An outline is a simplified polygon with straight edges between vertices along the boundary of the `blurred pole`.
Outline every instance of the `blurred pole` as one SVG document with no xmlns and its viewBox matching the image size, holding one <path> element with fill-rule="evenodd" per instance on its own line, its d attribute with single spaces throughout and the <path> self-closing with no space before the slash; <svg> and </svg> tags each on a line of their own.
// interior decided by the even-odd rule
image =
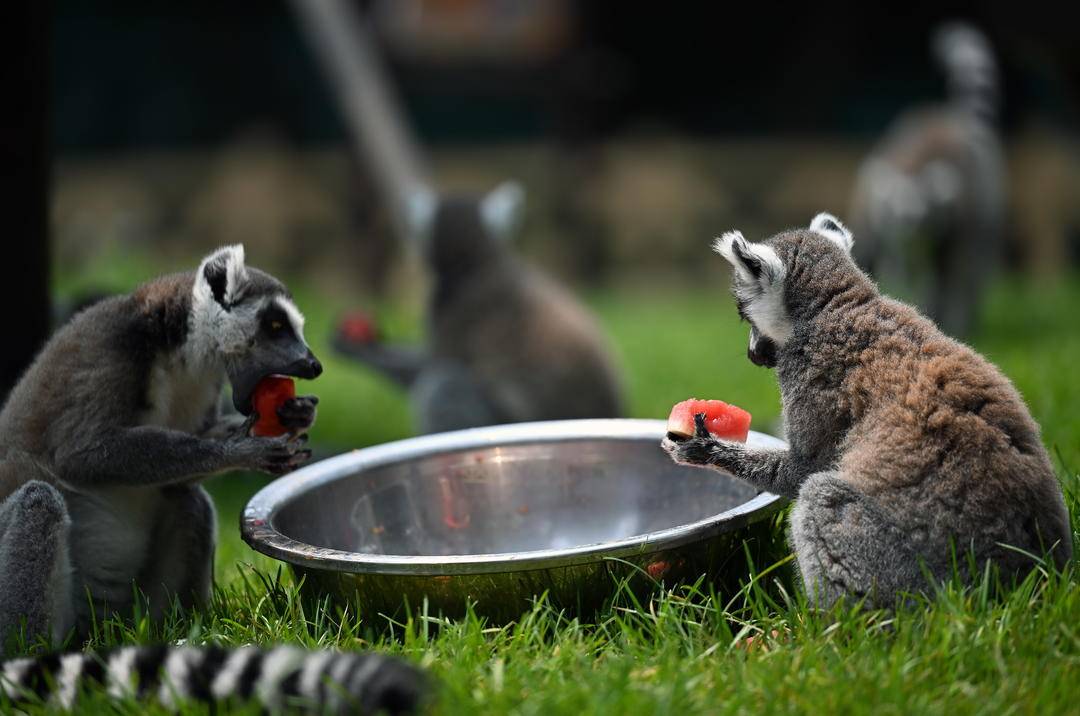
<svg viewBox="0 0 1080 716">
<path fill-rule="evenodd" d="M 377 51 L 374 37 L 356 6 L 347 0 L 291 0 L 311 49 L 315 52 L 343 113 L 348 131 L 361 161 L 375 179 L 381 199 L 389 209 L 399 236 L 410 242 L 417 238 L 413 218 L 417 201 L 431 203 L 436 199 L 423 161 Z"/>
<path fill-rule="evenodd" d="M 5 397 L 48 336 L 50 321 L 48 228 L 48 205 L 50 162 L 49 150 L 50 30 L 52 2 L 40 1 L 8 3 L 0 55 L 0 86 L 5 87 L 6 109 L 0 112 L 0 161 L 9 184 L 3 191 L 6 246 L 6 278 L 0 285 L 0 301 L 8 307 L 4 346 L 0 354 L 0 398 Z"/>
</svg>

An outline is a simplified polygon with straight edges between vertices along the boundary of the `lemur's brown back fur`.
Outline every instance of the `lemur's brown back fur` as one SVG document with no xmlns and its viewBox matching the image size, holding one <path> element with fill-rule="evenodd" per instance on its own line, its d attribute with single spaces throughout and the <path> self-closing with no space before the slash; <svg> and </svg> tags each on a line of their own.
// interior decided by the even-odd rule
<svg viewBox="0 0 1080 716">
<path fill-rule="evenodd" d="M 788 301 L 797 329 L 791 347 L 796 355 L 781 356 L 778 371 L 784 395 L 800 394 L 807 383 L 828 383 L 832 414 L 838 422 L 836 456 L 838 472 L 910 530 L 916 542 L 969 527 L 980 550 L 1003 542 L 1041 554 L 1055 542 L 1063 543 L 1054 553 L 1062 564 L 1072 551 L 1069 526 L 1056 478 L 1037 426 L 1018 391 L 996 367 L 967 346 L 948 337 L 913 308 L 880 295 L 872 282 L 833 244 L 807 231 L 784 233 L 768 241 L 788 266 L 787 296 L 815 298 Z M 1042 545 L 1032 542 L 1032 535 L 1039 535 Z"/>
</svg>

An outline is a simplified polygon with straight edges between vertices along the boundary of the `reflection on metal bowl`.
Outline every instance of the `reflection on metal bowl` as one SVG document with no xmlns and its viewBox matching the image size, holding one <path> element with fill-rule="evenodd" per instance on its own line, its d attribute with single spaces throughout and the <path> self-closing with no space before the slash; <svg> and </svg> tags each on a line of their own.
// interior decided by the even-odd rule
<svg viewBox="0 0 1080 716">
<path fill-rule="evenodd" d="M 426 597 L 430 613 L 457 616 L 472 602 L 477 613 L 498 621 L 512 620 L 528 608 L 535 596 L 546 593 L 550 602 L 579 614 L 595 610 L 610 598 L 618 579 L 627 575 L 636 589 L 705 575 L 719 586 L 747 575 L 742 542 L 758 534 L 763 544 L 770 529 L 760 522 L 780 508 L 783 500 L 716 471 L 674 465 L 659 446 L 666 423 L 652 420 L 578 420 L 496 426 L 425 436 L 354 451 L 310 465 L 268 485 L 249 501 L 242 518 L 242 537 L 256 550 L 291 564 L 310 594 L 329 594 L 342 603 L 356 604 L 362 614 L 399 614 L 407 601 L 415 611 Z M 783 441 L 752 431 L 748 443 L 764 447 L 783 447 Z"/>
</svg>

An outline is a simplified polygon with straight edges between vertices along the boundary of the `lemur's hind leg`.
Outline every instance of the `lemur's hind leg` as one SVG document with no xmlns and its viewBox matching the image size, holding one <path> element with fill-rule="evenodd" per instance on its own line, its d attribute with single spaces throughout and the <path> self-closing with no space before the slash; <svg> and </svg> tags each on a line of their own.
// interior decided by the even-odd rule
<svg viewBox="0 0 1080 716">
<path fill-rule="evenodd" d="M 217 519 L 211 498 L 200 485 L 177 485 L 164 489 L 165 504 L 155 529 L 151 547 L 148 551 L 153 561 L 147 564 L 135 581 L 149 600 L 150 613 L 156 620 L 166 614 L 175 598 L 182 607 L 205 606 L 211 598 L 213 579 L 214 554 L 216 545 Z"/>
<path fill-rule="evenodd" d="M 64 499 L 57 489 L 40 480 L 31 480 L 7 497 L 0 505 L 0 652 L 5 652 L 14 645 L 14 639 L 21 630 L 28 644 L 40 636 L 51 636 L 53 646 L 59 646 L 75 623 L 72 583 L 72 572 L 68 547 L 70 522 Z M 7 461 L 0 464 L 0 470 L 22 469 L 24 461 Z"/>
<path fill-rule="evenodd" d="M 835 472 L 822 472 L 810 476 L 801 487 L 791 515 L 791 538 L 808 597 L 822 606 L 830 606 L 843 596 L 858 599 L 866 598 L 870 606 L 888 608 L 895 606 L 897 595 L 902 592 L 914 593 L 927 587 L 922 566 L 908 534 L 894 523 L 872 500 Z"/>
</svg>

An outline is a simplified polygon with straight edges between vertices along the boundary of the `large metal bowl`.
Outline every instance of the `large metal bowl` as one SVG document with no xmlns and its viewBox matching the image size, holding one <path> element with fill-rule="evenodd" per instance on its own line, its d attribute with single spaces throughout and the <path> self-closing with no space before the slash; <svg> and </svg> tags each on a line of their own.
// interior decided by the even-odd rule
<svg viewBox="0 0 1080 716">
<path fill-rule="evenodd" d="M 460 615 L 470 601 L 477 612 L 495 620 L 513 619 L 527 609 L 535 596 L 545 593 L 558 606 L 580 613 L 600 607 L 623 575 L 637 588 L 705 575 L 716 584 L 746 575 L 743 540 L 755 542 L 753 525 L 781 507 L 781 499 L 716 471 L 674 465 L 659 445 L 666 423 L 652 420 L 576 420 L 496 426 L 418 437 L 346 453 L 305 467 L 268 485 L 250 500 L 242 516 L 242 536 L 254 549 L 291 564 L 308 592 L 356 605 L 362 614 L 397 614 L 407 601 L 416 610 L 426 597 L 430 614 Z M 748 442 L 755 446 L 784 447 L 779 439 L 752 431 Z"/>
</svg>

